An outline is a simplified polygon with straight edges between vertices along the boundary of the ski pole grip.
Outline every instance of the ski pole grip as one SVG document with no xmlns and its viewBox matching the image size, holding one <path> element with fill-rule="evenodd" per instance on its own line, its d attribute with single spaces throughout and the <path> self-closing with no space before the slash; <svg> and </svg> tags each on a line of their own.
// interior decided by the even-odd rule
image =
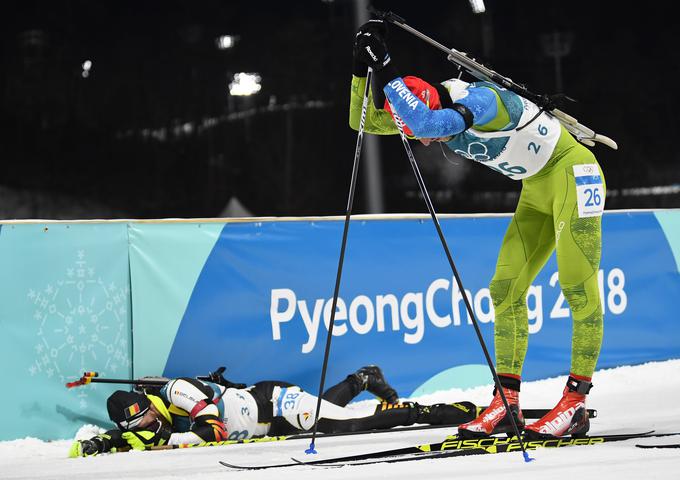
<svg viewBox="0 0 680 480">
<path fill-rule="evenodd" d="M 75 381 L 66 383 L 66 388 L 71 388 L 84 385 L 91 383 L 93 378 L 98 377 L 98 372 L 88 371 L 89 372 L 84 372 L 83 376 L 79 379 Z"/>
</svg>

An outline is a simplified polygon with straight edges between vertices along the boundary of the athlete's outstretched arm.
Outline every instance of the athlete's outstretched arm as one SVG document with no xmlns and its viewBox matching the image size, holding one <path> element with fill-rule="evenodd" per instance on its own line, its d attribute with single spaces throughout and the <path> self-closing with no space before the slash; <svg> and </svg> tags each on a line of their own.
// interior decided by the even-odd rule
<svg viewBox="0 0 680 480">
<path fill-rule="evenodd" d="M 452 136 L 462 132 L 472 125 L 482 125 L 493 119 L 497 112 L 496 96 L 489 88 L 473 88 L 468 90 L 467 96 L 455 102 L 456 108 L 444 108 L 440 110 L 432 110 L 415 95 L 413 95 L 403 81 L 400 76 L 387 83 L 383 90 L 395 111 L 418 138 L 435 138 Z M 462 112 L 468 111 L 471 118 L 466 119 Z"/>
</svg>

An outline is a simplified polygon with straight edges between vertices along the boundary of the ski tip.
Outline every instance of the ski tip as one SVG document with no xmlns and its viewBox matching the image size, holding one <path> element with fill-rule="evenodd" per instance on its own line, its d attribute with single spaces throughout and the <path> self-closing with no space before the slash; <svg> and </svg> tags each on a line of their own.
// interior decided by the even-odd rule
<svg viewBox="0 0 680 480">
<path fill-rule="evenodd" d="M 220 464 L 228 468 L 236 470 L 248 470 L 248 468 L 243 466 L 233 464 L 222 461 L 219 461 L 219 465 Z"/>
<path fill-rule="evenodd" d="M 307 450 L 305 450 L 305 453 L 309 455 L 310 454 L 316 454 L 318 453 L 315 448 L 314 443 L 312 442 Z"/>
<path fill-rule="evenodd" d="M 529 457 L 529 456 L 528 452 L 525 451 L 523 452 L 524 458 L 525 463 L 529 463 L 536 460 L 534 459 L 536 458 Z"/>
</svg>

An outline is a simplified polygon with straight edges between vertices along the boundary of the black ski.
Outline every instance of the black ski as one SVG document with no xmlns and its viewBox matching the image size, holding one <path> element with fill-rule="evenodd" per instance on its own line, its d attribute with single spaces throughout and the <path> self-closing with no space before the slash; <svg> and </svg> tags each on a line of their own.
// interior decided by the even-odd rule
<svg viewBox="0 0 680 480">
<path fill-rule="evenodd" d="M 677 444 L 653 444 L 649 445 L 641 444 L 636 444 L 636 447 L 646 449 L 658 448 L 663 449 L 680 448 L 680 443 L 675 443 Z"/>
<path fill-rule="evenodd" d="M 220 461 L 223 466 L 240 470 L 255 470 L 273 468 L 282 468 L 305 465 L 335 468 L 346 465 L 361 465 L 377 463 L 390 463 L 437 458 L 522 451 L 519 444 L 515 437 L 511 439 L 504 437 L 488 437 L 477 439 L 461 439 L 456 436 L 452 436 L 441 442 L 361 454 L 318 460 L 304 461 L 293 458 L 291 463 L 256 465 L 241 465 Z M 535 440 L 524 440 L 523 445 L 526 450 L 535 450 L 541 448 L 559 448 L 563 447 L 593 445 L 624 440 L 679 435 L 680 432 L 668 433 L 656 433 L 649 431 L 629 434 L 598 435 L 575 437 L 562 437 L 553 439 Z"/>
</svg>

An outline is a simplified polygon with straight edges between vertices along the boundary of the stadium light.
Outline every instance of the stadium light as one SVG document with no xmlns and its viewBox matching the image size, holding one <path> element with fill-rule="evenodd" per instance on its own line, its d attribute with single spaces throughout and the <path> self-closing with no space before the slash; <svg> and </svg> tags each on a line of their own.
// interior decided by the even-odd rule
<svg viewBox="0 0 680 480">
<path fill-rule="evenodd" d="M 261 82 L 261 77 L 256 73 L 248 73 L 242 72 L 234 74 L 233 79 L 229 85 L 229 89 L 230 95 L 237 96 L 247 96 L 252 95 L 260 91 L 261 87 L 260 80 Z"/>
<path fill-rule="evenodd" d="M 470 5 L 474 14 L 480 14 L 485 12 L 485 8 L 484 1 L 482 0 L 469 0 Z"/>
<path fill-rule="evenodd" d="M 215 41 L 217 48 L 221 50 L 225 50 L 231 48 L 235 45 L 236 41 L 236 36 L 230 35 L 223 35 L 218 37 Z"/>
<path fill-rule="evenodd" d="M 88 78 L 92 67 L 92 61 L 88 60 L 86 60 L 81 64 L 82 69 L 81 76 L 84 78 Z"/>
</svg>

